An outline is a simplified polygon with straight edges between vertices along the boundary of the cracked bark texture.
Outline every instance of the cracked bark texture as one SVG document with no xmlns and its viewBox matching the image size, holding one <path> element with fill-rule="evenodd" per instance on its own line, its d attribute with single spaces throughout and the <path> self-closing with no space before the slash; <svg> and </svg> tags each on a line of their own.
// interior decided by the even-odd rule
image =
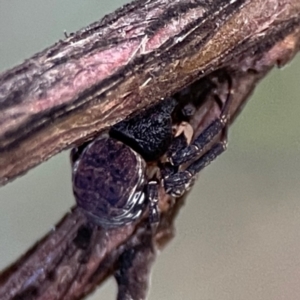
<svg viewBox="0 0 300 300">
<path fill-rule="evenodd" d="M 202 1 L 179 0 L 175 1 L 153 1 L 138 0 L 127 5 L 111 14 L 28 59 L 22 64 L 0 75 L 0 184 L 5 183 L 59 152 L 93 137 L 97 133 L 143 107 L 150 105 L 162 98 L 173 94 L 194 81 L 220 68 L 242 69 L 243 58 L 257 59 L 272 48 L 290 34 L 295 36 L 280 50 L 292 53 L 297 52 L 300 4 L 298 0 L 237 0 L 228 2 L 224 0 Z M 276 53 L 278 61 L 285 59 L 289 55 Z M 274 56 L 267 64 L 277 63 Z"/>
<path fill-rule="evenodd" d="M 244 105 L 246 100 L 260 79 L 275 65 L 283 65 L 293 57 L 299 49 L 300 4 L 296 1 L 211 1 L 210 5 L 192 1 L 136 1 L 73 35 L 29 59 L 19 66 L 0 75 L 0 102 L 1 129 L 0 148 L 0 173 L 2 185 L 32 167 L 73 144 L 79 144 L 131 113 L 174 93 L 196 80 L 207 76 L 216 70 L 227 69 L 233 80 L 233 103 L 231 107 L 232 122 Z M 144 259 L 143 274 L 147 278 L 154 253 L 151 239 L 147 241 L 147 228 L 143 222 L 106 232 L 88 222 L 76 208 L 47 236 L 0 277 L 0 294 L 2 299 L 81 299 L 114 271 L 121 291 L 132 295 L 130 280 L 141 260 L 136 258 L 134 249 L 146 246 L 138 252 Z M 156 247 L 166 244 L 173 235 L 173 221 L 181 202 L 165 212 L 154 240 Z M 57 277 L 43 265 L 50 259 L 58 266 Z M 121 263 L 124 256 L 130 257 L 132 262 L 131 268 Z M 136 290 L 136 295 L 145 295 L 146 282 L 140 292 Z M 85 263 L 86 268 L 81 268 L 73 261 Z M 213 114 L 204 121 L 209 122 Z M 45 291 L 41 297 L 39 291 Z"/>
<path fill-rule="evenodd" d="M 115 273 L 119 288 L 118 299 L 126 299 L 134 294 L 140 297 L 135 299 L 146 299 L 146 295 L 151 267 L 155 254 L 155 249 L 164 247 L 174 235 L 174 221 L 178 211 L 183 203 L 183 198 L 172 207 L 168 206 L 164 209 L 157 233 L 152 237 L 149 233 L 145 222 L 134 223 L 108 232 L 88 222 L 84 215 L 77 208 L 68 214 L 45 238 L 40 241 L 22 258 L 0 275 L 0 298 L 9 300 L 14 299 L 81 299 L 92 291 L 108 277 Z M 232 73 L 233 85 L 233 102 L 231 107 L 232 119 L 239 113 L 258 80 L 270 69 L 267 65 L 263 67 L 269 56 L 273 57 L 275 53 L 271 52 L 257 60 L 246 60 L 244 67 L 250 67 L 251 71 Z M 208 111 L 200 121 L 200 133 L 218 113 L 213 106 L 205 107 Z M 272 51 L 278 51 L 283 46 L 278 44 Z M 141 284 L 135 285 L 138 277 Z M 261 72 L 254 72 L 255 68 L 259 68 Z M 165 202 L 160 198 L 160 202 Z"/>
</svg>

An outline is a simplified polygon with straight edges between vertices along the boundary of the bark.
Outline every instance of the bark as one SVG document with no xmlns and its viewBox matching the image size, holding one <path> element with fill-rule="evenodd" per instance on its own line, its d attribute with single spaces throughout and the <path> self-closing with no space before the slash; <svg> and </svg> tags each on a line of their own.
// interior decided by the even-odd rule
<svg viewBox="0 0 300 300">
<path fill-rule="evenodd" d="M 97 22 L 73 34 L 27 60 L 22 64 L 0 75 L 0 184 L 4 184 L 27 171 L 31 168 L 61 151 L 86 140 L 130 114 L 173 94 L 196 80 L 222 68 L 240 69 L 242 62 L 246 57 L 252 60 L 260 57 L 289 35 L 294 33 L 292 41 L 282 46 L 281 52 L 288 51 L 294 53 L 298 50 L 300 15 L 300 4 L 298 0 L 235 0 L 229 2 L 225 0 L 198 1 L 186 0 L 150 0 L 139 0 L 127 5 Z M 285 60 L 288 55 L 276 53 L 266 64 L 273 65 L 278 60 Z"/>
<path fill-rule="evenodd" d="M 76 208 L 64 218 L 56 227 L 21 258 L 0 275 L 0 298 L 4 300 L 21 299 L 81 299 L 92 291 L 109 276 L 115 273 L 119 288 L 118 299 L 146 299 L 146 295 L 152 262 L 155 257 L 155 251 L 157 247 L 161 248 L 167 244 L 174 235 L 174 228 L 173 224 L 178 211 L 183 203 L 184 199 L 178 200 L 174 206 L 164 205 L 165 200 L 160 197 L 161 208 L 162 214 L 158 230 L 153 236 L 149 234 L 147 219 L 110 231 L 106 231 L 88 221 L 84 215 Z M 283 41 L 275 46 L 258 60 L 245 59 L 242 64 L 247 71 L 231 70 L 233 97 L 231 108 L 232 122 L 244 106 L 245 102 L 257 83 L 271 68 L 269 64 L 272 59 L 278 60 L 278 52 L 281 58 L 287 58 L 286 54 L 291 54 L 283 48 L 294 41 L 294 35 L 290 35 Z M 213 105 L 205 106 L 199 113 L 200 118 L 197 126 L 200 132 L 218 115 L 219 111 L 215 110 Z M 218 94 L 227 93 L 226 85 L 218 90 Z M 201 88 L 197 83 L 190 88 Z M 136 285 L 137 280 L 141 283 Z M 203 111 L 208 111 L 204 115 Z"/>
<path fill-rule="evenodd" d="M 234 1 L 215 0 L 207 4 L 197 1 L 143 1 L 139 0 L 132 3 L 38 54 L 17 67 L 0 75 L 0 180 L 2 184 L 25 172 L 30 168 L 74 144 L 79 144 L 132 113 L 137 113 L 140 109 L 176 92 L 196 81 L 192 88 L 199 88 L 202 79 L 224 72 L 230 75 L 232 82 L 233 99 L 230 110 L 232 122 L 245 105 L 247 99 L 259 81 L 276 65 L 282 66 L 296 54 L 300 46 L 300 4 L 298 0 Z M 164 247 L 174 235 L 173 223 L 177 213 L 183 202 L 183 198 L 172 205 L 161 208 L 162 216 L 157 232 L 151 236 L 146 219 L 117 229 L 106 231 L 88 221 L 79 209 L 75 209 L 58 224 L 55 230 L 51 232 L 13 265 L 0 275 L 0 298 L 9 300 L 16 299 L 81 299 L 109 276 L 115 274 L 119 288 L 119 300 L 134 297 L 145 298 L 150 267 L 155 255 L 155 247 Z M 219 115 L 217 111 L 211 106 L 199 110 L 199 132 Z M 136 286 L 136 278 L 142 283 Z M 224 86 L 217 92 L 222 94 Z"/>
</svg>

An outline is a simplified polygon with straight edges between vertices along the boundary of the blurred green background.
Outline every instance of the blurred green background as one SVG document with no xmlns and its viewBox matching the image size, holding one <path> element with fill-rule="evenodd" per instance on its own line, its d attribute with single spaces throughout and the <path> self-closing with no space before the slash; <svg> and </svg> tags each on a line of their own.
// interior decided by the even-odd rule
<svg viewBox="0 0 300 300">
<path fill-rule="evenodd" d="M 259 86 L 243 112 L 232 127 L 229 136 L 229 149 L 222 156 L 202 173 L 186 204 L 176 221 L 177 234 L 174 240 L 159 256 L 154 267 L 151 283 L 150 300 L 165 299 L 180 300 L 184 299 L 259 300 L 300 299 L 300 187 L 299 183 L 300 167 L 300 136 L 299 131 L 300 117 L 300 59 L 299 57 L 282 70 L 274 70 Z M 33 243 L 50 229 L 74 203 L 71 189 L 70 170 L 68 153 L 64 152 L 31 171 L 25 176 L 0 189 L 0 270 L 16 259 Z M 76 0 L 52 1 L 51 0 L 0 1 L 0 71 L 10 68 L 63 37 L 63 31 L 71 32 L 85 26 L 127 2 L 118 0 L 96 0 L 82 1 Z M 115 283 L 111 280 L 88 299 L 115 299 Z"/>
</svg>

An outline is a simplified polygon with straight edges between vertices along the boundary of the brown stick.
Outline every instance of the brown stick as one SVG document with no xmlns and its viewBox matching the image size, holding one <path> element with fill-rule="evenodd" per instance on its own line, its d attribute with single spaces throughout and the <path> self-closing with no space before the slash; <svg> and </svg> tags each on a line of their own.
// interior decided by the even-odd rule
<svg viewBox="0 0 300 300">
<path fill-rule="evenodd" d="M 27 60 L 22 64 L 0 75 L 0 185 L 5 183 L 73 144 L 78 144 L 125 117 L 129 114 L 174 93 L 197 79 L 223 67 L 240 68 L 241 61 L 246 57 L 251 60 L 257 59 L 288 35 L 298 30 L 300 25 L 300 4 L 298 0 L 238 0 L 232 1 L 216 0 L 208 5 L 189 0 L 154 0 L 150 1 L 138 0 L 105 17 L 102 21 L 94 23 Z M 289 50 L 294 53 L 297 51 L 299 35 L 295 33 L 292 44 L 285 45 L 283 51 Z"/>
<path fill-rule="evenodd" d="M 262 10 L 260 1 L 215 1 L 216 5 L 208 8 L 188 5 L 189 1 L 151 1 L 148 8 L 159 15 L 165 11 L 165 17 L 147 19 L 147 15 L 138 16 L 143 10 L 143 1 L 139 1 L 123 9 L 37 55 L 20 66 L 1 75 L 0 102 L 1 140 L 0 174 L 2 183 L 26 171 L 31 167 L 69 146 L 112 124 L 132 112 L 178 90 L 189 83 L 224 67 L 233 79 L 233 103 L 231 107 L 232 121 L 242 108 L 247 98 L 259 80 L 276 64 L 283 65 L 299 50 L 300 32 L 299 1 L 263 1 L 267 8 Z M 37 299 L 79 299 L 94 289 L 96 285 L 110 275 L 123 251 L 137 247 L 146 232 L 143 223 L 135 224 L 107 233 L 88 222 L 76 209 L 31 251 L 0 276 L 0 299 L 30 298 Z M 156 242 L 160 244 L 167 242 L 172 235 L 172 223 L 177 207 L 166 212 L 161 221 L 160 229 L 156 235 Z M 119 288 L 132 295 L 134 287 L 129 284 L 119 283 Z M 151 244 L 141 252 L 151 262 Z M 125 274 L 129 279 L 135 272 L 134 267 Z M 133 24 L 132 14 L 136 14 L 138 25 Z M 143 273 L 146 277 L 149 267 L 145 263 Z M 189 27 L 180 27 L 184 20 L 188 21 Z M 117 29 L 121 29 L 126 38 L 122 39 Z M 156 21 L 161 19 L 169 19 L 165 24 Z M 85 82 L 80 81 L 80 74 L 84 74 Z M 146 295 L 141 289 L 135 295 Z M 108 53 L 112 58 L 109 66 L 107 58 Z M 168 6 L 175 14 L 167 14 Z M 102 39 L 97 35 L 101 32 L 106 38 Z M 134 47 L 130 47 L 136 40 L 140 42 Z M 84 264 L 84 268 L 78 267 L 78 262 Z M 51 268 L 45 269 L 46 261 Z M 53 274 L 53 265 L 58 267 Z M 80 41 L 87 47 L 80 47 Z M 184 3 L 180 10 L 177 5 Z M 51 257 L 52 266 L 47 260 Z M 126 57 L 123 62 L 117 60 Z M 218 22 L 221 15 L 225 17 Z"/>
<path fill-rule="evenodd" d="M 87 221 L 84 215 L 76 209 L 57 225 L 56 229 L 42 240 L 22 258 L 6 271 L 0 275 L 0 298 L 6 300 L 31 298 L 29 299 L 80 299 L 91 291 L 113 272 L 117 270 L 116 276 L 119 284 L 119 297 L 130 295 L 140 295 L 141 299 L 145 298 L 150 266 L 154 255 L 152 242 L 144 222 L 106 232 Z M 231 108 L 232 121 L 238 113 L 256 84 L 267 72 L 278 58 L 287 59 L 292 52 L 288 51 L 287 45 L 293 45 L 294 35 L 290 35 L 259 58 L 251 60 L 246 58 L 241 63 L 240 67 L 244 67 L 246 71 L 231 70 L 233 94 L 233 102 Z M 178 201 L 175 206 L 164 212 L 161 220 L 159 229 L 155 236 L 156 244 L 161 246 L 167 243 L 173 235 L 173 223 L 175 215 L 182 202 Z M 129 267 L 124 266 L 122 257 L 132 253 L 136 255 L 130 255 L 133 264 Z M 216 115 L 210 112 L 202 122 L 204 128 Z M 140 285 L 135 285 L 137 270 L 142 281 Z"/>
</svg>

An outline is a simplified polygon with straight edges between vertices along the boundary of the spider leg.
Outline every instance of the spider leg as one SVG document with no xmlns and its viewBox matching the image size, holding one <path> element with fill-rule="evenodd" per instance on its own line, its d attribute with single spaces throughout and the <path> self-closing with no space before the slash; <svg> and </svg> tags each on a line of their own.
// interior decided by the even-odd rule
<svg viewBox="0 0 300 300">
<path fill-rule="evenodd" d="M 227 127 L 229 118 L 229 111 L 232 99 L 231 95 L 232 93 L 232 84 L 230 76 L 227 76 L 228 84 L 228 93 L 226 101 L 220 115 L 220 117 L 211 122 L 207 128 L 193 141 L 193 143 L 186 147 L 179 150 L 175 151 L 170 155 L 169 160 L 172 165 L 177 166 L 187 162 L 191 161 L 202 153 L 205 147 L 211 142 L 212 142 L 215 137 L 223 131 L 227 131 Z"/>
<path fill-rule="evenodd" d="M 167 193 L 174 197 L 179 197 L 183 195 L 193 184 L 198 173 L 204 168 L 212 162 L 218 156 L 226 150 L 226 138 L 221 141 L 216 143 L 213 147 L 202 156 L 191 164 L 186 170 L 175 173 L 165 177 L 164 180 L 164 186 L 166 193 Z"/>
<path fill-rule="evenodd" d="M 154 225 L 158 223 L 159 221 L 159 217 L 158 200 L 159 202 L 158 193 L 158 185 L 157 181 L 153 181 L 150 181 L 147 186 L 147 196 L 149 203 L 149 221 L 152 226 L 152 224 Z"/>
</svg>

